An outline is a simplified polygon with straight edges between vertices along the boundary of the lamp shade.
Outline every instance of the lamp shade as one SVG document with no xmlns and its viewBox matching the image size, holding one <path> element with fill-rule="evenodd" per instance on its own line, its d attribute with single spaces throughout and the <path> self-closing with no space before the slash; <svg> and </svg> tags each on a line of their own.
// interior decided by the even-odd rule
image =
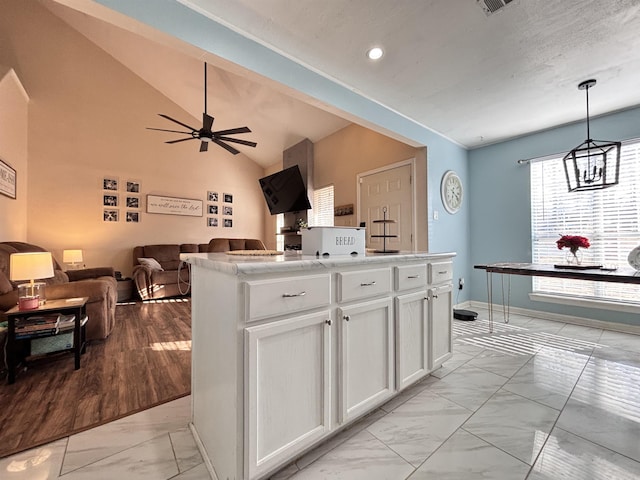
<svg viewBox="0 0 640 480">
<path fill-rule="evenodd" d="M 50 252 L 29 252 L 27 253 L 19 253 L 11 254 L 10 259 L 10 277 L 11 281 L 29 280 L 49 278 L 54 276 L 52 257 Z"/>
<path fill-rule="evenodd" d="M 72 249 L 68 250 L 63 250 L 63 263 L 74 263 L 83 261 L 83 253 L 81 249 Z"/>
</svg>

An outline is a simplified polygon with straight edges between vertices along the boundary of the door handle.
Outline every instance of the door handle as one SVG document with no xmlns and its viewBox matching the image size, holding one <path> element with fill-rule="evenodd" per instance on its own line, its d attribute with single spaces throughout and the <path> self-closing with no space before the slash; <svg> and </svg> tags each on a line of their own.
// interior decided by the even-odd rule
<svg viewBox="0 0 640 480">
<path fill-rule="evenodd" d="M 286 293 L 282 294 L 282 297 L 285 298 L 299 297 L 304 296 L 306 295 L 306 291 L 302 291 L 302 292 L 296 294 L 292 294 Z"/>
<path fill-rule="evenodd" d="M 373 282 L 363 283 L 359 284 L 363 287 L 367 286 L 371 286 L 376 285 L 376 281 L 371 281 Z"/>
</svg>

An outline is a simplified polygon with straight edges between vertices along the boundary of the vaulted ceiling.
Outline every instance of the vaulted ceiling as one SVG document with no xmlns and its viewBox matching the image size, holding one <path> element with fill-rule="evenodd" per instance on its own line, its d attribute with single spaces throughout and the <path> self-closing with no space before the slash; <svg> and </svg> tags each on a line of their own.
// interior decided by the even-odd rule
<svg viewBox="0 0 640 480">
<path fill-rule="evenodd" d="M 576 87 L 582 81 L 594 77 L 599 83 L 590 92 L 590 111 L 595 116 L 640 105 L 640 0 L 513 0 L 496 12 L 487 14 L 485 0 L 334 0 L 330 1 L 304 0 L 180 0 L 180 3 L 429 128 L 469 149 L 585 118 L 585 94 Z M 210 109 L 225 129 L 249 123 L 259 144 L 257 152 L 242 151 L 264 165 L 277 161 L 277 153 L 304 137 L 316 140 L 346 125 L 347 121 L 294 98 L 268 82 L 242 72 L 217 69 L 210 79 Z M 52 3 L 51 10 L 199 119 L 202 109 L 202 67 L 197 55 L 188 55 L 125 30 L 113 35 L 114 27 Z M 376 64 L 365 57 L 366 50 L 373 45 L 381 46 L 386 54 Z"/>
</svg>

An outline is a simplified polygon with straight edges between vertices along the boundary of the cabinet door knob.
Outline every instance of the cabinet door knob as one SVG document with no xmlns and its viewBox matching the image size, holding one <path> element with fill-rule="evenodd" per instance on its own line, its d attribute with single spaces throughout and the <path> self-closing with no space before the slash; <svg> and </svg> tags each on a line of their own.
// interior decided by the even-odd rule
<svg viewBox="0 0 640 480">
<path fill-rule="evenodd" d="M 432 297 L 433 298 L 438 298 L 438 295 L 437 294 L 433 294 Z"/>
<path fill-rule="evenodd" d="M 350 320 L 350 316 L 348 315 L 344 315 L 343 318 L 345 321 L 349 321 Z"/>
<path fill-rule="evenodd" d="M 282 294 L 282 297 L 285 298 L 299 297 L 304 296 L 306 295 L 306 291 L 303 291 L 296 294 L 292 294 L 286 293 Z"/>
<path fill-rule="evenodd" d="M 327 319 L 326 321 L 325 319 L 325 323 L 330 326 L 332 325 L 332 323 L 331 319 Z"/>
<path fill-rule="evenodd" d="M 371 281 L 373 282 L 365 283 L 361 283 L 362 288 L 363 287 L 367 286 L 371 286 L 376 285 L 376 281 Z"/>
</svg>

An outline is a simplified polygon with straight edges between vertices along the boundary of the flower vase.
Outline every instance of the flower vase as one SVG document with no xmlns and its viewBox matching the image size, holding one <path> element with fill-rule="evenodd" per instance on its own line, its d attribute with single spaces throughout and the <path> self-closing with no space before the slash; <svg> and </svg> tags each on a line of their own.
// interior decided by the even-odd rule
<svg viewBox="0 0 640 480">
<path fill-rule="evenodd" d="M 581 250 L 579 249 L 570 249 L 570 250 L 566 252 L 566 260 L 567 264 L 572 265 L 581 265 L 582 261 L 582 257 L 583 255 Z"/>
</svg>

